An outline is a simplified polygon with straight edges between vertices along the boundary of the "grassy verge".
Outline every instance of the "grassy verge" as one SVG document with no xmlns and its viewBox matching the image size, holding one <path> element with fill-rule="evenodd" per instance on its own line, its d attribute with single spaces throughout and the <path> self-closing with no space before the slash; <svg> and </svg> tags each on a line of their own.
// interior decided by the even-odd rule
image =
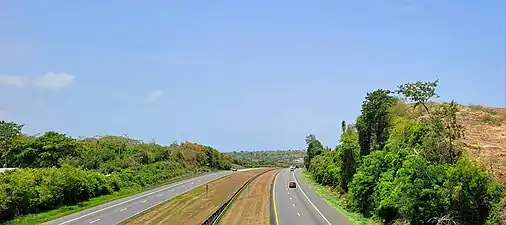
<svg viewBox="0 0 506 225">
<path fill-rule="evenodd" d="M 142 192 L 173 183 L 184 180 L 199 176 L 208 173 L 192 173 L 162 182 L 158 184 L 144 187 L 137 186 L 124 188 L 117 192 L 113 193 L 109 195 L 105 195 L 89 199 L 78 204 L 74 205 L 63 206 L 59 208 L 35 214 L 30 214 L 24 215 L 15 219 L 4 223 L 6 225 L 24 225 L 39 224 L 59 218 L 83 210 L 119 199 L 137 194 Z"/>
<path fill-rule="evenodd" d="M 343 198 L 336 192 L 332 191 L 330 187 L 321 185 L 315 182 L 313 178 L 310 173 L 303 169 L 301 173 L 307 184 L 322 198 L 330 205 L 335 208 L 335 209 L 346 217 L 347 217 L 349 221 L 353 224 L 361 225 L 376 224 L 372 219 L 365 218 L 361 214 L 357 213 L 350 212 L 345 209 L 345 204 Z"/>
</svg>

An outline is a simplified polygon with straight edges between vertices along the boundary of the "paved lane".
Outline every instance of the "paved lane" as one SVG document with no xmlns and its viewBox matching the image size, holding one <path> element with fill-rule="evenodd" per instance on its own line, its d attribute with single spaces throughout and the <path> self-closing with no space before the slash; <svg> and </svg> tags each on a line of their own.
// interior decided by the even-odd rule
<svg viewBox="0 0 506 225">
<path fill-rule="evenodd" d="M 109 225 L 121 223 L 123 221 L 146 210 L 185 192 L 204 184 L 235 172 L 227 171 L 220 172 L 206 175 L 175 183 L 148 191 L 126 198 L 117 200 L 98 206 L 52 221 L 44 223 L 48 225 L 87 225 L 91 224 L 96 225 Z"/>
<path fill-rule="evenodd" d="M 336 225 L 341 224 L 346 225 L 351 224 L 347 219 L 330 206 L 322 199 L 310 188 L 303 181 L 302 183 L 299 170 L 292 172 L 287 169 L 283 169 L 278 175 L 275 180 L 274 189 L 276 204 L 276 209 L 279 225 Z M 288 183 L 294 180 L 297 184 L 297 188 L 288 188 Z"/>
</svg>

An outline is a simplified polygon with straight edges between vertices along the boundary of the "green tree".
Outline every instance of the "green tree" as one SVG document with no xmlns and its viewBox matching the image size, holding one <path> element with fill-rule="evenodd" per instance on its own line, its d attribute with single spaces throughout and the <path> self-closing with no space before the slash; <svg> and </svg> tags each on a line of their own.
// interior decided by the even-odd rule
<svg viewBox="0 0 506 225">
<path fill-rule="evenodd" d="M 21 135 L 22 129 L 24 125 L 19 125 L 13 122 L 0 121 L 0 159 L 4 159 L 2 160 L 3 164 L 3 167 L 8 167 L 7 162 L 8 164 L 9 158 L 9 150 L 8 150 L 10 142 L 14 137 Z"/>
<path fill-rule="evenodd" d="M 460 138 L 464 137 L 464 127 L 458 122 L 457 117 L 458 108 L 455 102 L 451 101 L 450 103 L 445 103 L 440 106 L 435 108 L 434 112 L 426 119 L 424 121 L 426 128 L 426 137 L 424 141 L 424 146 L 423 153 L 426 158 L 431 161 L 441 163 L 455 163 L 461 154 L 460 149 L 456 147 L 455 141 Z"/>
<path fill-rule="evenodd" d="M 362 156 L 368 155 L 372 151 L 378 150 L 383 148 L 389 136 L 389 128 L 391 124 L 389 110 L 391 106 L 395 103 L 395 98 L 390 95 L 390 90 L 379 89 L 371 93 L 367 93 L 366 97 L 362 105 L 361 113 L 357 120 L 356 124 L 359 136 L 360 151 Z"/>
<path fill-rule="evenodd" d="M 324 152 L 324 148 L 320 141 L 316 139 L 316 138 L 314 134 L 311 134 L 305 137 L 307 138 L 305 139 L 307 146 L 307 161 L 305 158 L 305 164 L 306 168 L 309 168 L 310 163 L 313 158 L 323 153 Z"/>
<path fill-rule="evenodd" d="M 348 185 L 351 181 L 356 171 L 358 164 L 360 156 L 360 147 L 358 143 L 358 135 L 356 130 L 353 125 L 349 125 L 341 137 L 340 144 L 337 151 L 339 156 L 340 164 L 340 171 L 339 169 L 340 177 L 340 185 L 342 189 L 346 192 L 348 191 Z"/>
<path fill-rule="evenodd" d="M 403 84 L 398 86 L 398 88 L 395 92 L 403 96 L 409 102 L 413 102 L 415 107 L 422 105 L 427 112 L 430 113 L 429 109 L 426 104 L 430 99 L 434 97 L 438 98 L 439 97 L 436 93 L 436 88 L 438 84 L 439 80 L 436 80 L 432 82 L 425 82 L 419 81 L 412 83 Z"/>
</svg>

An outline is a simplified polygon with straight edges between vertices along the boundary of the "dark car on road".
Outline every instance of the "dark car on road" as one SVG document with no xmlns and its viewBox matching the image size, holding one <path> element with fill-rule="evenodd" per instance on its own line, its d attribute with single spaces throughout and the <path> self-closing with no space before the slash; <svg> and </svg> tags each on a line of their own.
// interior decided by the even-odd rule
<svg viewBox="0 0 506 225">
<path fill-rule="evenodd" d="M 289 186 L 288 184 L 289 188 L 296 188 L 296 183 L 293 181 L 289 182 Z"/>
</svg>

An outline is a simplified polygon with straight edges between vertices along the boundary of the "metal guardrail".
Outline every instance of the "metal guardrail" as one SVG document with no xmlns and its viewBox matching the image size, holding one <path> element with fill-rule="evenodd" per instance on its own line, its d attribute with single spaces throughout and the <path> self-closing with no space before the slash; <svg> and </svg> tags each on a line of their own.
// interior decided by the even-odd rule
<svg viewBox="0 0 506 225">
<path fill-rule="evenodd" d="M 223 215 L 238 195 L 244 190 L 246 186 L 259 176 L 271 170 L 267 170 L 265 171 L 260 173 L 254 176 L 247 181 L 239 190 L 235 192 L 233 196 L 223 204 L 210 216 L 201 224 L 203 225 L 217 225 Z"/>
</svg>

